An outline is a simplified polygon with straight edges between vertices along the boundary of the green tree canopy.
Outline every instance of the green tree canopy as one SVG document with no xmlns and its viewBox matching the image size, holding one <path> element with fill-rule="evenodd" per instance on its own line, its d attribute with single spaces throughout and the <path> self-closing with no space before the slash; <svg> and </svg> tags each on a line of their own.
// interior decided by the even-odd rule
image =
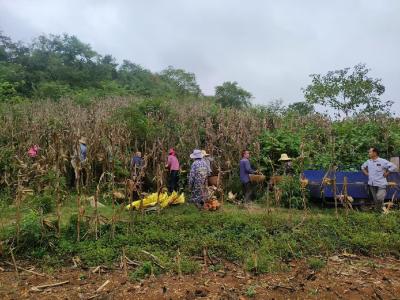
<svg viewBox="0 0 400 300">
<path fill-rule="evenodd" d="M 313 104 L 312 104 L 305 102 L 296 102 L 291 104 L 290 104 L 287 109 L 287 112 L 292 113 L 294 113 L 300 115 L 308 115 L 314 113 L 315 111 Z"/>
<path fill-rule="evenodd" d="M 308 103 L 313 104 L 318 104 L 330 107 L 336 111 L 336 116 L 339 117 L 343 115 L 347 117 L 354 114 L 367 114 L 372 115 L 383 112 L 388 112 L 393 102 L 380 100 L 380 96 L 384 93 L 385 88 L 380 79 L 372 78 L 368 76 L 369 69 L 363 64 L 358 64 L 353 69 L 347 68 L 340 70 L 330 71 L 325 75 L 315 74 L 309 75 L 312 79 L 312 83 L 303 89 L 304 95 Z"/>
<path fill-rule="evenodd" d="M 75 36 L 66 34 L 60 35 L 40 35 L 30 44 L 16 43 L 10 38 L 0 32 L 0 80 L 1 86 L 0 97 L 1 101 L 17 100 L 23 97 L 40 99 L 47 98 L 56 100 L 65 96 L 71 96 L 86 102 L 94 97 L 102 97 L 108 95 L 122 95 L 131 94 L 140 96 L 161 97 L 170 97 L 201 96 L 201 91 L 194 74 L 181 69 L 170 67 L 159 73 L 154 73 L 126 59 L 119 67 L 113 55 L 101 55 L 94 51 L 90 45 L 81 41 Z"/>
<path fill-rule="evenodd" d="M 182 69 L 176 69 L 170 66 L 166 69 L 161 71 L 160 75 L 163 80 L 169 84 L 171 89 L 175 91 L 179 95 L 184 96 L 188 95 L 201 96 L 201 90 L 199 86 L 196 81 L 195 73 L 189 73 Z"/>
<path fill-rule="evenodd" d="M 250 106 L 250 100 L 252 97 L 251 93 L 238 86 L 237 82 L 225 82 L 220 86 L 215 87 L 215 94 L 216 102 L 220 104 L 224 107 L 232 107 L 241 108 Z"/>
</svg>

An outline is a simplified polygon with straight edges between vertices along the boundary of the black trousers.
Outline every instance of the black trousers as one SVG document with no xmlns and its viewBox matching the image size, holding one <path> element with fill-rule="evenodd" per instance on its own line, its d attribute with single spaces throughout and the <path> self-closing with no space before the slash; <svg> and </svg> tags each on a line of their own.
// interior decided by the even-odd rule
<svg viewBox="0 0 400 300">
<path fill-rule="evenodd" d="M 243 192 L 244 202 L 248 202 L 252 200 L 252 186 L 250 182 L 246 182 L 248 183 L 242 183 L 242 190 Z"/>
<path fill-rule="evenodd" d="M 179 186 L 178 187 L 179 177 L 179 171 L 177 170 L 171 170 L 169 174 L 168 187 L 168 192 L 171 193 L 174 191 L 178 192 Z"/>
</svg>

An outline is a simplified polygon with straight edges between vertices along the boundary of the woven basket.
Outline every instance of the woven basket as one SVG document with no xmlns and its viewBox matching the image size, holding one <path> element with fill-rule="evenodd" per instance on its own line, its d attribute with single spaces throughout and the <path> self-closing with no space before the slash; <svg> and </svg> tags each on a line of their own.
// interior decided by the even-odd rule
<svg viewBox="0 0 400 300">
<path fill-rule="evenodd" d="M 218 176 L 212 176 L 208 177 L 208 185 L 211 186 L 218 186 L 219 184 L 218 180 Z"/>
<path fill-rule="evenodd" d="M 264 176 L 266 175 L 251 174 L 249 175 L 250 179 L 250 182 L 255 183 L 260 183 L 264 182 L 266 177 Z"/>
</svg>

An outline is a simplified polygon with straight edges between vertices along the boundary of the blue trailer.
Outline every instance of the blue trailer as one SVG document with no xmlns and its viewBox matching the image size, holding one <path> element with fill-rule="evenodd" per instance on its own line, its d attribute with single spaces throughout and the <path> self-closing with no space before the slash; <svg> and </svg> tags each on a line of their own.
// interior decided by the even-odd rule
<svg viewBox="0 0 400 300">
<path fill-rule="evenodd" d="M 364 175 L 361 171 L 355 172 L 336 171 L 312 170 L 307 170 L 303 172 L 303 177 L 308 180 L 308 188 L 312 199 L 316 199 L 325 203 L 334 202 L 334 195 L 332 180 L 336 178 L 336 195 L 341 195 L 343 192 L 344 178 L 347 177 L 347 192 L 354 200 L 354 205 L 363 204 L 369 200 L 368 185 L 368 177 Z M 387 179 L 390 184 L 388 187 L 388 191 L 385 199 L 389 201 L 398 199 L 400 190 L 400 172 L 391 172 Z"/>
</svg>

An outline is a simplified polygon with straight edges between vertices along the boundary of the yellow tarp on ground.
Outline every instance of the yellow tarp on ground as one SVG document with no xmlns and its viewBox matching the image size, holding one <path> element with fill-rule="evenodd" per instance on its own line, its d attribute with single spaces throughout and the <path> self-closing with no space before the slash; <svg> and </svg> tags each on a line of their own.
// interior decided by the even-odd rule
<svg viewBox="0 0 400 300">
<path fill-rule="evenodd" d="M 157 205 L 158 201 L 159 201 L 161 209 L 170 205 L 181 204 L 185 203 L 185 197 L 183 193 L 179 194 L 175 192 L 174 192 L 170 195 L 167 194 L 169 193 L 161 193 L 160 192 L 159 197 L 157 193 L 153 193 L 148 196 L 142 200 L 143 202 L 143 208 L 145 208 Z M 126 206 L 126 209 L 139 209 L 141 204 L 141 200 L 137 200 Z"/>
</svg>

